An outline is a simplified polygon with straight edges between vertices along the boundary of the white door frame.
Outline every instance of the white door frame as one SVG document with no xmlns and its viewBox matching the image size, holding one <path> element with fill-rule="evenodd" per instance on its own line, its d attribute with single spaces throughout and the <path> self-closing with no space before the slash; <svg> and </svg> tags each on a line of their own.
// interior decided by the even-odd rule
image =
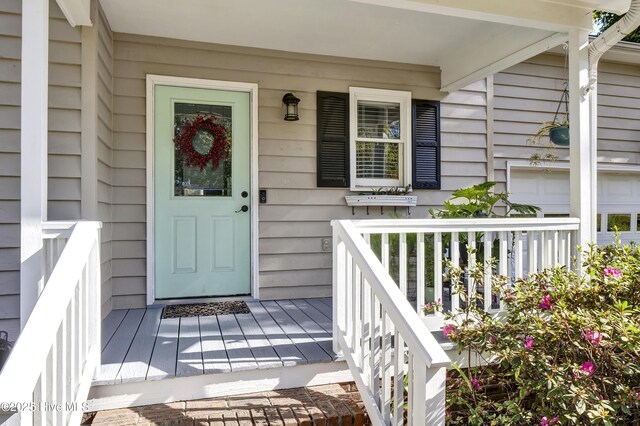
<svg viewBox="0 0 640 426">
<path fill-rule="evenodd" d="M 146 269 L 147 274 L 146 297 L 147 305 L 155 304 L 155 266 L 154 201 L 154 85 L 160 85 L 244 92 L 250 94 L 250 176 L 251 198 L 250 243 L 251 251 L 250 255 L 251 273 L 251 296 L 257 299 L 259 295 L 258 276 L 258 208 L 259 204 L 258 189 L 258 84 L 248 83 L 200 79 L 147 74 L 146 79 L 146 215 L 147 222 L 146 229 L 147 264 Z"/>
</svg>

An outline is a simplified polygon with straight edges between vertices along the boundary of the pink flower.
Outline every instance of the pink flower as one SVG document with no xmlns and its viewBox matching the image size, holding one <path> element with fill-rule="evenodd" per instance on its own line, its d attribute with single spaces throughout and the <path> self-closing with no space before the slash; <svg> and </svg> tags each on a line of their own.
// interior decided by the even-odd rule
<svg viewBox="0 0 640 426">
<path fill-rule="evenodd" d="M 595 371 L 595 366 L 592 361 L 587 361 L 583 363 L 579 370 L 588 374 L 589 377 L 592 376 Z"/>
<path fill-rule="evenodd" d="M 552 424 L 557 423 L 559 420 L 559 416 L 557 416 L 549 420 L 545 415 L 544 417 L 542 417 L 540 425 L 543 426 L 548 426 Z"/>
<path fill-rule="evenodd" d="M 622 277 L 622 273 L 619 269 L 612 267 L 605 267 L 603 271 L 603 275 L 605 276 L 609 276 L 615 279 L 618 279 Z"/>
<path fill-rule="evenodd" d="M 496 340 L 492 335 L 491 337 L 490 335 L 489 340 L 491 343 L 495 343 L 496 341 Z"/>
<path fill-rule="evenodd" d="M 600 340 L 603 338 L 602 333 L 597 331 L 594 331 L 587 329 L 583 332 L 582 336 L 594 346 L 598 347 L 601 346 Z"/>
<path fill-rule="evenodd" d="M 533 337 L 529 336 L 525 338 L 524 348 L 529 350 L 533 348 L 534 344 L 534 340 Z"/>
<path fill-rule="evenodd" d="M 640 399 L 640 392 L 637 392 L 636 395 L 637 398 Z"/>
<path fill-rule="evenodd" d="M 552 307 L 552 298 L 550 295 L 547 295 L 543 296 L 539 306 L 541 309 L 550 310 Z"/>
<path fill-rule="evenodd" d="M 457 329 L 454 325 L 450 324 L 446 324 L 443 328 L 442 330 L 443 334 L 446 338 L 451 339 L 455 336 Z"/>
<path fill-rule="evenodd" d="M 474 378 L 473 377 L 470 381 L 472 389 L 477 390 L 481 389 L 480 388 L 480 384 L 478 379 Z"/>
</svg>

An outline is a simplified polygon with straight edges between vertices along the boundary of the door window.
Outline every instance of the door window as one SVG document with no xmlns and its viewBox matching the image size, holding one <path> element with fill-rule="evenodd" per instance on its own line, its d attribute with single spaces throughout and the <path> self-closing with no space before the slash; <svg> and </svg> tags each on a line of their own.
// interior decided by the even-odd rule
<svg viewBox="0 0 640 426">
<path fill-rule="evenodd" d="M 177 145 L 174 146 L 174 197 L 232 197 L 232 145 L 231 141 L 232 117 L 232 106 L 174 102 L 174 132 L 175 136 L 184 134 L 184 128 L 200 116 L 213 118 L 214 122 L 226 128 L 228 139 L 227 145 L 224 149 L 224 154 L 219 156 L 218 165 L 214 167 L 213 161 L 208 161 L 204 167 L 196 165 L 189 165 L 189 160 L 179 150 Z M 194 153 L 191 158 L 208 155 L 213 150 L 222 149 L 214 143 L 215 141 L 214 135 L 209 131 L 200 128 L 191 139 Z"/>
</svg>

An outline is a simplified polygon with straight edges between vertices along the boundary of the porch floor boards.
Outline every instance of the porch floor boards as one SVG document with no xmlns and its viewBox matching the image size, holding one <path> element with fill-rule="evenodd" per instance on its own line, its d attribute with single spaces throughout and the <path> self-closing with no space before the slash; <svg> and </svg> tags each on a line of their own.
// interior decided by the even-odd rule
<svg viewBox="0 0 640 426">
<path fill-rule="evenodd" d="M 119 310 L 112 311 L 103 321 L 102 334 L 102 363 L 100 373 L 92 385 L 107 385 L 257 369 L 264 369 L 335 361 L 336 357 L 332 350 L 332 302 L 329 298 L 269 301 L 247 301 L 250 314 L 241 314 L 161 319 L 162 308 Z"/>
</svg>

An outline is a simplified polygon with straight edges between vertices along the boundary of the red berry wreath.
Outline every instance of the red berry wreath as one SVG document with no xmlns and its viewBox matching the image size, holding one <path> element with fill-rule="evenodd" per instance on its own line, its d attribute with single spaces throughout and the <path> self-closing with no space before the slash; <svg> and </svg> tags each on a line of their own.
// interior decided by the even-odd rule
<svg viewBox="0 0 640 426">
<path fill-rule="evenodd" d="M 228 135 L 226 127 L 220 123 L 217 117 L 199 114 L 196 118 L 190 120 L 186 118 L 181 126 L 176 126 L 174 141 L 176 148 L 176 153 L 181 156 L 186 166 L 199 167 L 202 172 L 211 161 L 211 168 L 216 170 L 220 161 L 228 158 L 230 150 L 231 140 Z M 206 154 L 202 154 L 197 151 L 193 144 L 193 138 L 201 131 L 205 131 L 211 134 L 213 138 L 213 142 L 209 150 Z"/>
</svg>

